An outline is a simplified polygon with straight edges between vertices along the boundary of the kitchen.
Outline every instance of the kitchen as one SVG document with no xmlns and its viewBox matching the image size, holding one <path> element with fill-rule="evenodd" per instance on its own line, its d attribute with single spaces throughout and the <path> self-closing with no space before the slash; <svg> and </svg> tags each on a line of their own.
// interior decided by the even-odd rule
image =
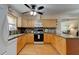
<svg viewBox="0 0 79 59">
<path fill-rule="evenodd" d="M 42 4 L 37 4 L 33 5 L 29 4 L 12 4 L 10 5 L 9 3 L 8 7 L 7 16 L 9 28 L 9 36 L 7 46 L 7 50 L 4 51 L 4 54 L 7 55 L 7 54 L 12 55 L 79 55 L 79 39 L 78 41 L 79 37 L 79 10 L 78 12 L 79 8 L 77 3 L 77 5 L 72 4 L 72 5 L 67 4 L 69 5 L 63 4 L 65 5 L 59 4 L 60 5 L 54 4 L 49 4 L 51 5 L 47 4 L 48 5 Z M 37 12 L 43 12 L 41 13 L 36 13 L 36 16 L 35 14 L 31 15 L 31 13 L 32 11 Z M 35 9 L 31 10 L 32 8 L 36 8 L 36 11 Z M 33 7 L 30 9 L 31 5 Z M 28 7 L 29 5 L 30 7 Z"/>
</svg>

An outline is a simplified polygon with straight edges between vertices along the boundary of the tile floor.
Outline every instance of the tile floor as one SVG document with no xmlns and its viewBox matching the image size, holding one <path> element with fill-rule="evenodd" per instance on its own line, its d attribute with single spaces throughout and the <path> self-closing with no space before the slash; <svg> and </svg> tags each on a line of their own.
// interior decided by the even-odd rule
<svg viewBox="0 0 79 59">
<path fill-rule="evenodd" d="M 49 44 L 40 44 L 42 45 L 36 44 L 27 44 L 22 50 L 19 54 L 20 55 L 59 55 L 59 54 L 56 49 Z"/>
</svg>

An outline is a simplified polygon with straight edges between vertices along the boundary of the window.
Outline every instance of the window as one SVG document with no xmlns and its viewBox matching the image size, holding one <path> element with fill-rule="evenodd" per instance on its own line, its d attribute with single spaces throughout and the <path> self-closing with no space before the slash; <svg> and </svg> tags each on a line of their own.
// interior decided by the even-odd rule
<svg viewBox="0 0 79 59">
<path fill-rule="evenodd" d="M 16 25 L 16 23 L 17 17 L 14 16 L 10 14 L 7 15 L 9 26 L 9 31 L 16 30 L 17 30 Z"/>
</svg>

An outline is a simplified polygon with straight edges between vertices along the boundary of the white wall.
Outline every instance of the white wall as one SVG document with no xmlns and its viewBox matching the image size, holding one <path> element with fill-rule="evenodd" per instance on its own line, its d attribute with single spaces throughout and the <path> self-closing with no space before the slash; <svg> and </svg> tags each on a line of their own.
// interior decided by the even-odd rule
<svg viewBox="0 0 79 59">
<path fill-rule="evenodd" d="M 64 31 L 68 30 L 70 25 L 75 25 L 73 26 L 77 25 L 79 30 L 79 19 L 72 19 L 68 20 L 64 19 L 58 19 L 57 30 L 56 32 L 59 34 L 60 34 Z"/>
<path fill-rule="evenodd" d="M 3 54 L 6 50 L 8 39 L 8 35 L 9 33 L 8 28 L 8 24 L 7 17 L 6 17 L 8 9 L 8 5 L 1 5 L 0 3 L 0 54 Z"/>
</svg>

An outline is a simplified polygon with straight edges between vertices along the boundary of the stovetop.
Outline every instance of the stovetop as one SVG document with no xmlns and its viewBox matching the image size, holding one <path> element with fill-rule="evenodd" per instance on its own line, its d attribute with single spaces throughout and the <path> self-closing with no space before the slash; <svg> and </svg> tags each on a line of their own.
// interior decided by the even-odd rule
<svg viewBox="0 0 79 59">
<path fill-rule="evenodd" d="M 44 32 L 43 33 L 43 28 L 41 27 L 38 27 L 34 28 L 34 34 L 43 34 Z"/>
</svg>

